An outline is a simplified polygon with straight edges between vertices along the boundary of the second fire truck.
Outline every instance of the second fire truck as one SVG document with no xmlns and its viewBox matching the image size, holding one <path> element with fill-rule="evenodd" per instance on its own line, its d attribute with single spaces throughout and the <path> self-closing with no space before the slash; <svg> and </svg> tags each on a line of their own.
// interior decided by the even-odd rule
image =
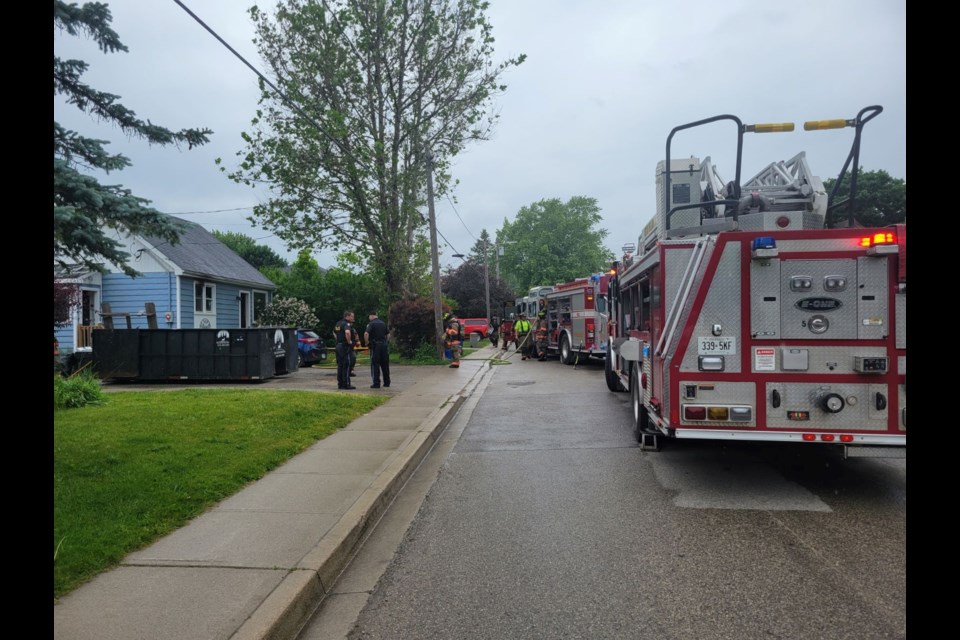
<svg viewBox="0 0 960 640">
<path fill-rule="evenodd" d="M 547 350 L 550 355 L 558 355 L 562 364 L 571 364 L 591 358 L 605 358 L 608 345 L 607 323 L 609 316 L 607 308 L 608 285 L 611 277 L 608 272 L 555 285 L 545 297 L 543 311 L 548 327 L 548 339 Z"/>
</svg>

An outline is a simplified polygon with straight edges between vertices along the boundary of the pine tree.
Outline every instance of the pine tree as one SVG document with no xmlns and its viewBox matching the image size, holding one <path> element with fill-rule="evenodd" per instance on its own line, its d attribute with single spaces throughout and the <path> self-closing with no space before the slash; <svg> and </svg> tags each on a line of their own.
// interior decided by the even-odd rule
<svg viewBox="0 0 960 640">
<path fill-rule="evenodd" d="M 105 235 L 105 228 L 152 235 L 174 244 L 179 238 L 180 226 L 166 215 L 148 206 L 149 201 L 136 196 L 120 185 L 104 185 L 92 176 L 81 173 L 80 169 L 101 170 L 108 173 L 130 165 L 129 159 L 119 154 L 110 154 L 104 149 L 105 141 L 88 138 L 65 128 L 54 120 L 54 267 L 69 268 L 73 263 L 104 273 L 104 261 L 112 263 L 133 277 L 139 273 L 127 264 L 128 255 L 117 241 Z M 185 129 L 175 132 L 138 118 L 135 113 L 118 102 L 119 96 L 95 90 L 80 80 L 89 65 L 79 60 L 64 60 L 54 57 L 54 95 L 65 95 L 67 102 L 100 120 L 113 123 L 129 136 L 141 138 L 152 144 L 195 147 L 208 142 L 209 129 Z M 106 4 L 96 2 L 80 5 L 54 0 L 54 31 L 74 36 L 85 35 L 93 39 L 105 54 L 128 50 L 110 26 L 112 16 Z"/>
</svg>

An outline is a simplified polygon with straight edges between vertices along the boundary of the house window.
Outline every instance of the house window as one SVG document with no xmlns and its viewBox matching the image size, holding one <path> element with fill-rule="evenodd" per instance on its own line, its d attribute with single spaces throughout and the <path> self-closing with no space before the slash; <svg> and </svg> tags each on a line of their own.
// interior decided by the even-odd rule
<svg viewBox="0 0 960 640">
<path fill-rule="evenodd" d="M 214 313 L 215 309 L 214 303 L 215 297 L 215 285 L 200 283 L 195 283 L 195 312 L 200 313 Z"/>
</svg>

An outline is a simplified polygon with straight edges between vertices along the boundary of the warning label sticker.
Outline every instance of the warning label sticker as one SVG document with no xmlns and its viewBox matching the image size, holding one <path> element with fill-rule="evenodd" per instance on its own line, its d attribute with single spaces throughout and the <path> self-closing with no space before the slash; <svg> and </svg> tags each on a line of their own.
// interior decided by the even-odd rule
<svg viewBox="0 0 960 640">
<path fill-rule="evenodd" d="M 776 371 L 776 366 L 775 349 L 771 348 L 756 348 L 754 352 L 755 353 L 754 362 L 754 371 Z"/>
</svg>

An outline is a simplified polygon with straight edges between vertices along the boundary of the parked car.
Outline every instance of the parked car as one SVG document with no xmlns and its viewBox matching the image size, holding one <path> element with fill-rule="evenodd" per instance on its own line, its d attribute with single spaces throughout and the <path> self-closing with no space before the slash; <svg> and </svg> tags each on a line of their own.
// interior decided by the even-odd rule
<svg viewBox="0 0 960 640">
<path fill-rule="evenodd" d="M 319 362 L 325 362 L 327 358 L 327 349 L 325 343 L 315 332 L 308 330 L 298 329 L 297 333 L 298 343 L 298 367 L 307 367 Z"/>
<path fill-rule="evenodd" d="M 480 338 L 485 338 L 489 336 L 489 321 L 485 318 L 461 318 L 460 321 L 463 327 L 464 335 L 466 338 L 475 333 L 478 334 Z"/>
</svg>

